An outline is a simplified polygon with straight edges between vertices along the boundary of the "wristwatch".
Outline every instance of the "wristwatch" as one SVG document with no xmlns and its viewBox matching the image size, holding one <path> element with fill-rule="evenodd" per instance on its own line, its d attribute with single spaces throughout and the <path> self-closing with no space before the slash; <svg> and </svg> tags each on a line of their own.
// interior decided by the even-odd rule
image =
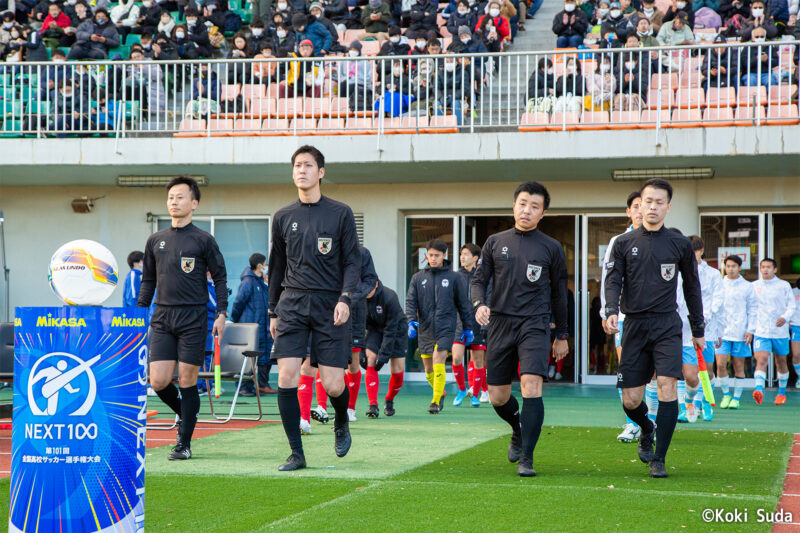
<svg viewBox="0 0 800 533">
<path fill-rule="evenodd" d="M 228 313 L 227 310 L 217 311 L 216 318 L 218 318 L 222 315 L 223 316 L 228 317 Z"/>
<path fill-rule="evenodd" d="M 557 335 L 557 339 L 560 340 L 566 340 L 570 337 L 569 336 L 567 333 L 564 333 Z"/>
<path fill-rule="evenodd" d="M 277 318 L 278 316 L 275 312 L 271 311 L 267 311 L 269 312 L 267 313 L 269 318 Z"/>
</svg>

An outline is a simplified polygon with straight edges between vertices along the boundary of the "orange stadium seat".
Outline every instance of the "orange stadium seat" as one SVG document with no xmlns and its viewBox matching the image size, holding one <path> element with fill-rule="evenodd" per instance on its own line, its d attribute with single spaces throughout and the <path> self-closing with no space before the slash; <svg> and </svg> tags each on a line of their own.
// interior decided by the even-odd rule
<svg viewBox="0 0 800 533">
<path fill-rule="evenodd" d="M 734 126 L 734 110 L 729 107 L 707 107 L 703 112 L 703 126 L 708 127 L 719 127 Z"/>
<path fill-rule="evenodd" d="M 233 137 L 250 136 L 255 136 L 260 134 L 262 127 L 262 123 L 261 119 L 247 119 L 239 119 L 234 121 L 234 129 L 229 135 Z"/>
<path fill-rule="evenodd" d="M 430 118 L 428 127 L 422 133 L 457 133 L 459 128 L 457 118 L 455 115 L 435 115 Z"/>
<path fill-rule="evenodd" d="M 700 108 L 676 108 L 672 114 L 671 121 L 669 127 L 676 128 L 692 128 L 701 126 L 702 116 Z"/>
<path fill-rule="evenodd" d="M 362 41 L 362 55 L 371 57 L 373 56 L 377 56 L 380 50 L 380 45 L 379 41 L 375 40 Z"/>
<path fill-rule="evenodd" d="M 276 113 L 276 100 L 272 98 L 258 97 L 246 101 L 246 110 L 249 117 L 259 117 L 274 116 Z"/>
<path fill-rule="evenodd" d="M 330 99 L 326 97 L 318 98 L 312 98 L 306 97 L 304 100 L 304 104 L 303 108 L 305 117 L 312 117 L 317 118 L 329 115 L 330 107 Z"/>
<path fill-rule="evenodd" d="M 750 106 L 740 106 L 736 108 L 735 117 L 735 126 L 751 126 L 756 124 L 756 118 L 759 118 L 759 123 L 763 123 L 766 118 L 766 113 L 763 106 L 756 106 L 755 108 Z"/>
<path fill-rule="evenodd" d="M 262 84 L 245 84 L 241 86 L 241 93 L 245 101 L 249 100 L 255 97 L 259 97 L 262 98 L 267 96 L 267 87 Z"/>
<path fill-rule="evenodd" d="M 638 110 L 622 111 L 616 110 L 611 112 L 611 120 L 608 126 L 609 129 L 633 129 L 637 128 L 640 120 L 640 113 Z"/>
<path fill-rule="evenodd" d="M 237 84 L 230 84 L 221 86 L 220 100 L 233 100 L 237 98 L 241 93 L 241 86 Z"/>
<path fill-rule="evenodd" d="M 316 135 L 339 135 L 345 133 L 345 118 L 320 118 L 317 127 Z"/>
<path fill-rule="evenodd" d="M 185 138 L 196 137 L 202 137 L 206 135 L 206 120 L 183 119 L 180 123 L 178 132 L 174 134 L 174 137 L 181 137 Z"/>
<path fill-rule="evenodd" d="M 697 88 L 679 88 L 676 95 L 676 106 L 680 108 L 697 108 L 705 106 L 705 94 L 702 88 L 697 87 Z"/>
<path fill-rule="evenodd" d="M 366 118 L 351 117 L 346 119 L 346 124 L 344 134 L 349 135 L 364 135 L 377 133 L 377 128 L 373 123 L 373 119 L 368 117 Z"/>
<path fill-rule="evenodd" d="M 229 136 L 233 129 L 233 120 L 225 118 L 211 118 L 208 122 L 208 128 L 212 137 L 218 137 Z"/>
<path fill-rule="evenodd" d="M 261 129 L 258 134 L 260 136 L 281 136 L 289 134 L 289 120 L 284 118 L 264 118 Z"/>
<path fill-rule="evenodd" d="M 609 125 L 609 113 L 606 111 L 584 111 L 581 117 L 580 122 L 577 126 L 577 130 L 601 130 L 608 129 Z"/>
<path fill-rule="evenodd" d="M 782 104 L 787 104 L 791 102 L 793 96 L 797 94 L 798 89 L 798 85 L 781 84 L 783 85 L 773 85 L 769 87 L 769 105 Z"/>
<path fill-rule="evenodd" d="M 550 124 L 546 129 L 549 131 L 576 130 L 580 120 L 580 113 L 574 112 L 553 112 L 551 117 Z"/>
<path fill-rule="evenodd" d="M 649 87 L 655 89 L 660 87 L 662 88 L 677 89 L 679 85 L 679 76 L 677 72 L 670 73 L 654 73 L 651 77 L 651 82 Z"/>
<path fill-rule="evenodd" d="M 737 105 L 740 106 L 754 106 L 753 105 L 762 106 L 767 103 L 767 92 L 765 86 L 740 86 L 738 92 Z"/>
<path fill-rule="evenodd" d="M 707 103 L 708 107 L 732 107 L 736 105 L 736 90 L 732 87 L 723 87 L 719 88 L 715 87 L 709 87 L 706 97 L 707 97 Z"/>
<path fill-rule="evenodd" d="M 332 97 L 329 104 L 328 116 L 337 118 L 349 116 L 350 113 L 349 108 L 349 100 L 344 97 Z"/>
<path fill-rule="evenodd" d="M 766 123 L 769 125 L 791 125 L 798 124 L 800 120 L 798 116 L 798 106 L 795 104 L 784 104 L 782 105 L 770 105 L 767 111 Z"/>
<path fill-rule="evenodd" d="M 539 112 L 537 113 L 526 113 L 522 115 L 520 122 L 519 131 L 523 132 L 544 131 L 546 130 L 549 123 L 549 116 L 547 113 Z"/>
<path fill-rule="evenodd" d="M 276 100 L 276 107 L 275 116 L 282 118 L 293 118 L 302 114 L 303 104 L 303 100 L 302 96 L 297 98 L 280 98 Z"/>
<path fill-rule="evenodd" d="M 671 113 L 670 109 L 663 109 L 659 110 L 655 109 L 643 109 L 641 115 L 638 127 L 641 129 L 655 129 L 659 118 L 660 120 L 661 127 L 668 127 L 671 120 Z"/>
<path fill-rule="evenodd" d="M 429 125 L 429 117 L 426 115 L 415 115 L 413 116 L 408 116 L 402 117 L 401 128 L 396 133 L 412 134 L 420 133 Z"/>
<path fill-rule="evenodd" d="M 316 132 L 317 122 L 315 118 L 295 118 L 291 120 L 289 128 L 292 135 L 311 135 Z"/>
<path fill-rule="evenodd" d="M 669 109 L 673 107 L 675 99 L 673 90 L 666 88 L 662 88 L 660 91 L 660 103 L 659 100 L 659 88 L 652 88 L 648 90 L 647 102 L 649 109 Z"/>
</svg>

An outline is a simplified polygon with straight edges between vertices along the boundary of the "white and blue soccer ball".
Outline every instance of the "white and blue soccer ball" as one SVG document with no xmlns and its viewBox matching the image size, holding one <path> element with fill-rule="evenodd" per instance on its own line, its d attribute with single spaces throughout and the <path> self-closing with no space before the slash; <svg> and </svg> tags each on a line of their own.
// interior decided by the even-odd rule
<svg viewBox="0 0 800 533">
<path fill-rule="evenodd" d="M 48 279 L 51 289 L 65 304 L 79 306 L 99 306 L 112 294 L 118 282 L 118 265 L 112 253 L 103 244 L 90 240 L 82 239 L 69 242 L 61 246 L 53 255 L 49 263 Z"/>
</svg>

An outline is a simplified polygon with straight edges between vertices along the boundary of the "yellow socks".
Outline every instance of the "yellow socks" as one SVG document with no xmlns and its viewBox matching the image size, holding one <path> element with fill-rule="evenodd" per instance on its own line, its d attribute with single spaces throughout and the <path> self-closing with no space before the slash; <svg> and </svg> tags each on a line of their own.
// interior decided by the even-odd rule
<svg viewBox="0 0 800 533">
<path fill-rule="evenodd" d="M 429 384 L 433 389 L 434 387 L 434 372 L 426 372 L 426 377 Z"/>
<path fill-rule="evenodd" d="M 446 375 L 445 364 L 433 364 L 433 403 L 439 403 L 444 392 Z"/>
</svg>

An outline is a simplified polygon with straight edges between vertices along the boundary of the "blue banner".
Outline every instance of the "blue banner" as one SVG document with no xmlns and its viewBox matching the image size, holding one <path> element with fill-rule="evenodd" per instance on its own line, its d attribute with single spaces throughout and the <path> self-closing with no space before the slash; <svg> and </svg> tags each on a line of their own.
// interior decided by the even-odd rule
<svg viewBox="0 0 800 533">
<path fill-rule="evenodd" d="M 135 532 L 144 530 L 144 480 L 146 412 L 147 310 L 143 308 L 50 307 L 46 308 L 15 308 L 15 355 L 9 525 L 9 532 L 47 531 L 56 532 Z"/>
</svg>

